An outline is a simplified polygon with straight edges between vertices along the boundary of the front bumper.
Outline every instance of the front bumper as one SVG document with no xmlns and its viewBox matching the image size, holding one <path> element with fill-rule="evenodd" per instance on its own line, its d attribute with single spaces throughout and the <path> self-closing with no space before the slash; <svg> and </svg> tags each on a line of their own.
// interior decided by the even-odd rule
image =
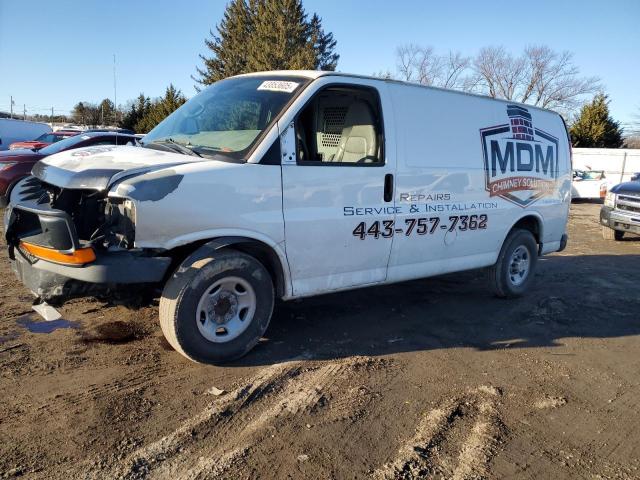
<svg viewBox="0 0 640 480">
<path fill-rule="evenodd" d="M 32 178 L 18 184 L 14 202 L 5 209 L 4 222 L 5 235 L 13 270 L 21 281 L 37 296 L 47 300 L 85 293 L 91 293 L 104 289 L 108 290 L 120 284 L 150 284 L 162 282 L 171 264 L 171 257 L 151 256 L 147 252 L 131 250 L 113 251 L 97 250 L 96 259 L 83 265 L 68 265 L 35 257 L 20 247 L 21 241 L 66 253 L 70 253 L 87 246 L 78 237 L 74 223 L 70 215 L 64 211 L 52 208 L 36 181 Z"/>
<path fill-rule="evenodd" d="M 602 206 L 600 213 L 600 224 L 619 231 L 640 234 L 640 213 L 625 211 L 605 206 Z"/>
<path fill-rule="evenodd" d="M 127 252 L 109 253 L 98 255 L 96 260 L 90 264 L 79 267 L 58 264 L 41 259 L 29 259 L 18 249 L 13 250 L 12 269 L 22 283 L 37 296 L 45 300 L 64 298 L 80 294 L 113 288 L 114 286 L 126 284 L 149 284 L 162 282 L 171 263 L 171 259 L 167 257 L 143 257 Z"/>
</svg>

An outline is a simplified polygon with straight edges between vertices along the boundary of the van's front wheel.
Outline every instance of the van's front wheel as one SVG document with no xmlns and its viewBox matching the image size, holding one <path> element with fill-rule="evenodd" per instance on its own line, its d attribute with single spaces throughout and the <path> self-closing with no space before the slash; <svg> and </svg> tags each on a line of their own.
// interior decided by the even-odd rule
<svg viewBox="0 0 640 480">
<path fill-rule="evenodd" d="M 528 230 L 516 229 L 511 232 L 504 243 L 496 263 L 488 269 L 489 286 L 497 297 L 510 298 L 521 296 L 527 289 L 533 280 L 537 263 L 537 244 L 532 233 Z"/>
<path fill-rule="evenodd" d="M 231 250 L 218 250 L 210 251 L 206 246 L 203 251 L 198 251 L 182 263 L 166 284 L 160 302 L 160 324 L 167 341 L 179 352 L 193 361 L 204 363 L 221 363 L 239 358 L 256 345 L 268 326 L 272 313 L 274 301 L 274 291 L 271 277 L 263 265 L 251 256 Z"/>
</svg>

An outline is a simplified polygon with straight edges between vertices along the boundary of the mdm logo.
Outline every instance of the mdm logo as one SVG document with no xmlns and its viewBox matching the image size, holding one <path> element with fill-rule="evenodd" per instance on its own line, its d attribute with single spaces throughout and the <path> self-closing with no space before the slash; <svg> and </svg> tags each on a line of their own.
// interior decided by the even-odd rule
<svg viewBox="0 0 640 480">
<path fill-rule="evenodd" d="M 539 199 L 554 192 L 557 186 L 558 170 L 558 139 L 534 126 L 531 114 L 528 109 L 518 105 L 507 105 L 508 124 L 498 125 L 480 130 L 483 150 L 486 182 L 486 189 L 492 197 L 498 196 L 523 208 L 530 205 Z"/>
</svg>

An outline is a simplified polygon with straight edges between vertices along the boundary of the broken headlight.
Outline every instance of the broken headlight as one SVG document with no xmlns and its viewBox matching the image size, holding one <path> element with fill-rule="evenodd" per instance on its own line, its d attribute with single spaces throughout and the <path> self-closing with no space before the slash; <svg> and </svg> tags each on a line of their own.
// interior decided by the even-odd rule
<svg viewBox="0 0 640 480">
<path fill-rule="evenodd" d="M 134 202 L 128 199 L 111 198 L 106 202 L 105 209 L 105 222 L 100 228 L 100 239 L 104 246 L 111 249 L 118 248 L 130 249 L 134 247 L 135 231 L 136 211 Z"/>
</svg>

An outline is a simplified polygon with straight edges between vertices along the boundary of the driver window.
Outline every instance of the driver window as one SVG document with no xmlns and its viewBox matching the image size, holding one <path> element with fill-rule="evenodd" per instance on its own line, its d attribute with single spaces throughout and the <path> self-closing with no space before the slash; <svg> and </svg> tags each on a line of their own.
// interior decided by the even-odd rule
<svg viewBox="0 0 640 480">
<path fill-rule="evenodd" d="M 377 92 L 373 88 L 331 87 L 320 91 L 300 114 L 296 122 L 296 135 L 297 157 L 300 164 L 315 165 L 353 165 L 378 166 L 383 164 L 383 147 L 380 109 Z"/>
</svg>

